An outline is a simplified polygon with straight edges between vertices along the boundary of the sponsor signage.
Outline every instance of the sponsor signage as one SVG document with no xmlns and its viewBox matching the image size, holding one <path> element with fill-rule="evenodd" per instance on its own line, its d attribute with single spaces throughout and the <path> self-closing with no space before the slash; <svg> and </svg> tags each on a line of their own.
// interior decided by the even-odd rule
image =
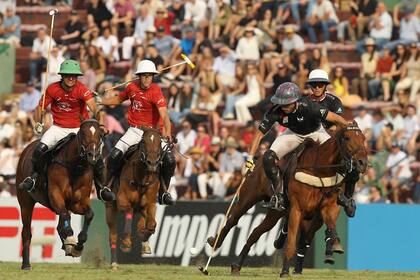
<svg viewBox="0 0 420 280">
<path fill-rule="evenodd" d="M 48 209 L 36 203 L 32 217 L 32 241 L 30 255 L 31 262 L 46 262 L 71 263 L 80 262 L 80 258 L 64 257 L 64 251 L 60 249 L 62 245 L 56 229 L 58 222 L 58 216 Z M 0 261 L 9 261 L 20 262 L 22 245 L 21 239 L 22 225 L 20 214 L 20 207 L 16 197 L 10 198 L 0 198 Z M 81 231 L 81 216 L 77 215 L 71 215 L 71 221 L 72 227 L 76 235 Z"/>
</svg>

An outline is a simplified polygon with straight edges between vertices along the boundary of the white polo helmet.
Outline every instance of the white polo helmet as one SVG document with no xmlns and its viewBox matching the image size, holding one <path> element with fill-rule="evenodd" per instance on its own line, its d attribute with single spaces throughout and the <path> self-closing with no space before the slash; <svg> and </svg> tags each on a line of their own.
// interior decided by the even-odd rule
<svg viewBox="0 0 420 280">
<path fill-rule="evenodd" d="M 309 77 L 307 82 L 308 84 L 313 83 L 320 82 L 329 84 L 329 79 L 328 74 L 327 72 L 321 69 L 315 69 L 310 72 Z"/>
<path fill-rule="evenodd" d="M 138 64 L 137 69 L 135 73 L 135 75 L 143 74 L 145 73 L 149 73 L 158 74 L 159 73 L 156 68 L 155 63 L 150 60 L 141 60 Z"/>
</svg>

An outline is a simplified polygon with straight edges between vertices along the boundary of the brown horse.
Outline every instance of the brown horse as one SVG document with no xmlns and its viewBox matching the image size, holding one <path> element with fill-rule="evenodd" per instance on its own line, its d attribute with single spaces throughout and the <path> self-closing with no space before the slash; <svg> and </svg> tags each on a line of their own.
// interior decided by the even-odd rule
<svg viewBox="0 0 420 280">
<path fill-rule="evenodd" d="M 217 246 L 220 247 L 225 237 L 231 228 L 236 225 L 239 219 L 252 205 L 243 202 L 255 201 L 255 203 L 263 199 L 272 194 L 272 190 L 268 187 L 269 183 L 264 173 L 261 162 L 256 167 L 252 175 L 246 181 L 240 194 L 240 198 L 225 226 L 222 230 Z M 255 228 L 249 237 L 240 254 L 238 263 L 232 264 L 232 274 L 238 274 L 247 255 L 253 244 L 258 241 L 260 236 L 274 227 L 280 218 L 288 214 L 272 210 L 268 210 L 266 217 L 259 226 Z M 304 252 L 313 238 L 315 233 L 322 225 L 323 221 L 319 211 L 314 215 L 309 215 L 304 217 L 301 222 L 301 236 L 298 251 L 298 261 L 296 269 L 295 267 L 296 272 L 301 273 L 303 261 Z M 307 155 L 319 149 L 319 153 L 323 153 L 327 146 L 339 142 L 344 146 L 343 140 L 348 141 L 347 133 L 342 132 L 329 140 L 321 146 L 316 145 L 303 153 Z M 292 161 L 288 164 L 284 173 L 289 174 L 289 176 L 285 176 L 285 180 L 284 184 L 288 186 L 288 181 L 292 179 L 290 175 L 294 174 L 294 170 L 297 163 Z M 343 252 L 339 243 L 339 238 L 334 238 L 332 245 L 332 251 L 339 253 Z M 357 127 L 351 126 L 348 131 L 357 131 L 357 134 L 361 134 Z M 215 237 L 209 237 L 208 244 L 213 245 L 215 241 Z M 335 165 L 337 168 L 346 166 L 341 162 Z M 356 164 L 360 166 L 367 163 L 365 160 Z M 284 245 L 282 244 L 276 244 L 277 249 Z M 303 156 L 299 160 L 301 166 L 306 166 L 301 163 Z M 331 260 L 332 256 L 327 256 L 326 260 Z M 285 157 L 290 157 L 293 159 L 293 153 Z M 347 161 L 351 160 L 354 164 L 354 159 L 347 158 Z M 337 190 L 341 183 L 335 186 Z M 322 164 L 321 159 L 316 163 Z M 358 153 L 362 150 L 359 147 Z M 363 135 L 357 135 L 363 138 Z M 358 146 L 363 148 L 364 152 L 364 146 Z M 285 228 L 287 228 L 287 220 L 286 223 Z M 331 165 L 327 162 L 326 165 Z M 336 160 L 335 158 L 330 160 Z"/>
<path fill-rule="evenodd" d="M 161 145 L 162 137 L 158 130 L 150 128 L 143 128 L 144 132 L 143 137 L 139 144 L 131 147 L 127 152 L 125 158 L 119 177 L 114 180 L 113 189 L 116 194 L 116 202 L 106 204 L 106 218 L 109 229 L 109 239 L 111 250 L 111 264 L 114 269 L 117 269 L 117 212 L 124 213 L 125 220 L 123 240 L 121 242 L 120 248 L 123 252 L 127 252 L 131 251 L 132 244 L 131 237 L 131 229 L 133 214 L 134 211 L 139 211 L 141 216 L 137 225 L 137 233 L 141 242 L 142 253 L 150 254 L 151 250 L 148 241 L 149 237 L 155 232 L 156 224 L 155 216 L 156 212 L 156 203 L 161 180 L 159 175 L 163 157 L 165 152 L 173 147 L 171 143 L 167 144 L 163 149 Z"/>
<path fill-rule="evenodd" d="M 21 268 L 26 270 L 31 269 L 29 257 L 31 238 L 31 228 L 32 214 L 35 203 L 38 202 L 55 212 L 59 217 L 57 230 L 63 243 L 63 249 L 68 256 L 79 257 L 87 240 L 87 232 L 94 214 L 90 207 L 90 197 L 93 179 L 93 168 L 101 151 L 101 133 L 99 122 L 93 118 L 82 122 L 77 135 L 72 134 L 61 141 L 53 148 L 49 150 L 41 160 L 47 162 L 44 174 L 37 181 L 34 191 L 30 193 L 17 188 L 17 196 L 21 210 L 21 217 L 23 225 L 22 236 L 22 264 Z M 35 141 L 25 148 L 19 160 L 16 177 L 16 185 L 18 185 L 29 175 L 32 168 L 31 157 L 37 141 Z M 74 237 L 70 222 L 70 212 L 84 216 L 84 222 L 82 230 L 78 236 L 78 242 Z"/>
</svg>

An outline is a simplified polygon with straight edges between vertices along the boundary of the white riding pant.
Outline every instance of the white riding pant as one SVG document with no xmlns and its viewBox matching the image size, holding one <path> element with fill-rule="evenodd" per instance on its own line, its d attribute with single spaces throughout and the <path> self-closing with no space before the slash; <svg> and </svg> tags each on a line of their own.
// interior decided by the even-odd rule
<svg viewBox="0 0 420 280">
<path fill-rule="evenodd" d="M 50 148 L 56 144 L 59 141 L 67 136 L 71 133 L 77 133 L 79 130 L 79 128 L 64 128 L 54 125 L 52 125 L 43 135 L 41 138 L 40 142 L 46 145 Z"/>
<path fill-rule="evenodd" d="M 270 150 L 274 151 L 279 159 L 283 158 L 286 154 L 292 151 L 297 148 L 300 144 L 304 142 L 305 139 L 310 138 L 317 142 L 321 144 L 328 140 L 330 136 L 321 125 L 317 131 L 304 135 L 297 134 L 293 132 L 289 129 L 286 129 L 282 134 L 278 136 L 272 144 Z"/>
<path fill-rule="evenodd" d="M 128 149 L 130 146 L 138 144 L 142 139 L 142 138 L 144 131 L 138 128 L 134 127 L 129 127 L 125 134 L 122 136 L 116 144 L 115 147 L 120 150 L 125 154 Z M 161 140 L 161 146 L 163 149 L 166 144 L 166 142 Z"/>
<path fill-rule="evenodd" d="M 209 177 L 209 173 L 204 173 L 199 175 L 197 179 L 198 183 L 198 187 L 200 195 L 203 198 L 207 197 L 207 184 L 213 191 L 213 195 L 220 197 L 224 197 L 226 193 L 226 185 L 229 180 L 232 176 L 234 174 L 230 173 L 223 173 L 222 177 L 219 172 L 211 172 Z"/>
</svg>

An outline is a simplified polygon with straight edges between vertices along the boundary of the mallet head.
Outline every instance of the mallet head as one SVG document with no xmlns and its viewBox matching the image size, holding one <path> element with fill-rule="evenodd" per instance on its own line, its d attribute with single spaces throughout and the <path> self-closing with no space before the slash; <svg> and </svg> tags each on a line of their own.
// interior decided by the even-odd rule
<svg viewBox="0 0 420 280">
<path fill-rule="evenodd" d="M 49 15 L 52 16 L 58 14 L 58 9 L 53 9 L 49 11 Z"/>
<path fill-rule="evenodd" d="M 208 276 L 209 274 L 208 270 L 201 266 L 197 268 L 205 275 Z"/>
<path fill-rule="evenodd" d="M 189 65 L 191 69 L 194 69 L 196 66 L 195 65 L 185 54 L 181 53 L 181 56 L 185 62 Z"/>
</svg>

